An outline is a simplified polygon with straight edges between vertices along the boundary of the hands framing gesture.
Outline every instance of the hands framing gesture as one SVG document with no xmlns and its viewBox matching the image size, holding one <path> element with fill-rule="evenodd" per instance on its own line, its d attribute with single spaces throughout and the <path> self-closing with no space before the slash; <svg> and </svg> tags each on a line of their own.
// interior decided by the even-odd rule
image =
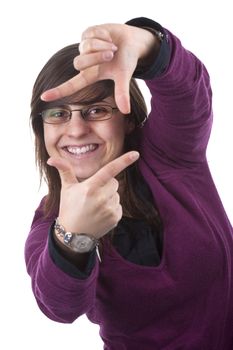
<svg viewBox="0 0 233 350">
<path fill-rule="evenodd" d="M 147 30 L 123 24 L 105 24 L 91 27 L 83 32 L 79 47 L 80 53 L 74 60 L 74 67 L 81 72 L 71 79 L 56 87 L 43 93 L 41 97 L 44 101 L 48 101 L 55 100 L 74 93 L 79 90 L 99 80 L 112 79 L 115 83 L 115 101 L 120 111 L 124 114 L 130 113 L 129 83 L 135 69 L 139 61 L 147 58 L 157 42 L 156 37 Z"/>
</svg>

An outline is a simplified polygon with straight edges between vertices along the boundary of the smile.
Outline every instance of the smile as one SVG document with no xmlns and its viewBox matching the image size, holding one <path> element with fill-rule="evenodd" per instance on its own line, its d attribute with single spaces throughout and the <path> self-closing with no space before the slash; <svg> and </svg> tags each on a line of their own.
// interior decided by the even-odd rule
<svg viewBox="0 0 233 350">
<path fill-rule="evenodd" d="M 99 147 L 98 146 L 97 144 L 88 144 L 90 145 L 80 146 L 82 147 L 74 146 L 67 146 L 66 149 L 69 153 L 76 155 L 79 155 L 94 151 L 95 150 Z"/>
</svg>

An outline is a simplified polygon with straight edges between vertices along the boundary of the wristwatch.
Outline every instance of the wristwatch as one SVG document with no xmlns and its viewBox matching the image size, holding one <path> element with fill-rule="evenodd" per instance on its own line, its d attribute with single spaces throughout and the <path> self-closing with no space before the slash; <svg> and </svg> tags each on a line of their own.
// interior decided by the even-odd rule
<svg viewBox="0 0 233 350">
<path fill-rule="evenodd" d="M 59 224 L 58 217 L 55 222 L 54 228 L 56 236 L 62 238 L 62 242 L 67 246 L 74 252 L 79 253 L 86 253 L 91 251 L 95 248 L 97 248 L 99 243 L 97 239 L 94 237 L 88 234 L 82 233 L 78 233 L 66 232 L 63 226 Z"/>
<path fill-rule="evenodd" d="M 164 38 L 164 34 L 160 31 L 153 28 L 147 27 L 141 27 L 141 28 L 146 30 L 150 32 L 157 37 L 160 42 L 162 42 Z"/>
</svg>

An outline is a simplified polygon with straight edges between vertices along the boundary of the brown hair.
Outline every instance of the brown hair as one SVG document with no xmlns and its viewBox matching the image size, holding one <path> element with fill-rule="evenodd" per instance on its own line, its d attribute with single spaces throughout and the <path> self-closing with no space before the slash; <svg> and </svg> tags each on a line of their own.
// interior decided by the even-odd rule
<svg viewBox="0 0 233 350">
<path fill-rule="evenodd" d="M 39 74 L 33 88 L 31 103 L 31 122 L 35 137 L 35 149 L 36 161 L 40 171 L 41 179 L 44 178 L 48 186 L 48 194 L 45 203 L 45 210 L 46 214 L 57 211 L 59 206 L 61 184 L 59 175 L 57 169 L 46 164 L 49 156 L 46 150 L 44 139 L 42 118 L 37 115 L 43 110 L 53 105 L 74 103 L 77 102 L 84 105 L 99 101 L 114 94 L 114 82 L 110 80 L 99 81 L 94 84 L 87 87 L 72 95 L 55 102 L 45 102 L 40 99 L 41 94 L 46 90 L 58 85 L 71 78 L 78 73 L 73 66 L 73 58 L 79 54 L 77 43 L 66 47 L 55 53 L 45 65 Z M 123 172 L 126 190 L 122 199 L 123 211 L 128 213 L 132 216 L 146 220 L 150 225 L 154 226 L 156 231 L 162 226 L 157 212 L 154 206 L 151 194 L 149 188 L 142 177 L 136 163 L 128 168 Z M 145 101 L 135 80 L 131 78 L 130 87 L 131 114 L 126 115 L 135 126 L 134 130 L 125 138 L 125 151 L 132 150 L 137 150 L 138 144 L 138 127 L 142 125 L 147 117 L 147 111 Z"/>
</svg>

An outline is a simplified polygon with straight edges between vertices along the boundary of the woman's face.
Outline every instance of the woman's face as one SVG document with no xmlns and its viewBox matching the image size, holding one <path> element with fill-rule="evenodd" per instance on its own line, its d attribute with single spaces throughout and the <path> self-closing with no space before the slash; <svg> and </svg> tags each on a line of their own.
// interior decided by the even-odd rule
<svg viewBox="0 0 233 350">
<path fill-rule="evenodd" d="M 123 152 L 124 141 L 126 133 L 131 132 L 132 126 L 122 114 L 117 110 L 113 110 L 112 118 L 102 121 L 85 121 L 82 117 L 79 110 L 72 112 L 72 117 L 68 122 L 61 124 L 50 124 L 44 123 L 44 133 L 45 145 L 49 156 L 59 156 L 68 160 L 72 165 L 78 180 L 81 181 L 88 178 L 94 174 L 107 163 L 121 155 Z M 113 107 L 117 107 L 113 97 L 107 97 L 103 102 Z M 84 107 L 79 105 L 70 105 L 70 109 L 76 109 Z"/>
</svg>

